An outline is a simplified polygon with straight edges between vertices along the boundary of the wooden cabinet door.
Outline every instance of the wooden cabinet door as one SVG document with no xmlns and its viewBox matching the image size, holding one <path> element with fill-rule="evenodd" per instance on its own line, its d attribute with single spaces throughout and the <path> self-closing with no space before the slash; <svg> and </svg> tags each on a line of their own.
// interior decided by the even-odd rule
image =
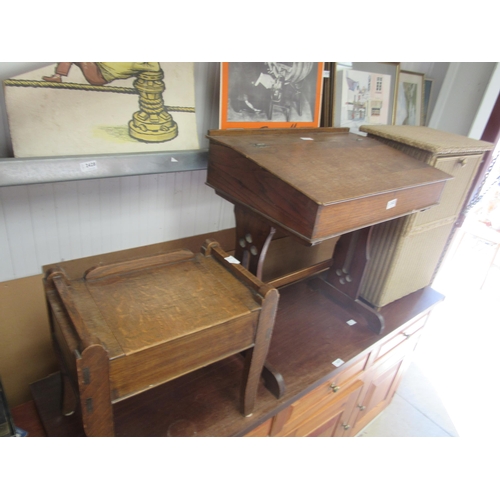
<svg viewBox="0 0 500 500">
<path fill-rule="evenodd" d="M 402 376 L 406 368 L 411 361 L 411 357 L 409 351 L 407 356 L 392 357 L 379 365 L 375 365 L 371 372 L 367 373 L 367 378 L 365 382 L 366 390 L 359 403 L 354 410 L 355 417 L 355 421 L 350 435 L 355 435 L 369 423 L 383 410 L 389 405 L 398 387 Z"/>
<path fill-rule="evenodd" d="M 427 315 L 413 322 L 394 335 L 387 338 L 374 353 L 376 362 L 364 373 L 364 390 L 354 411 L 354 424 L 350 432 L 352 436 L 356 435 L 390 404 L 405 371 L 412 359 L 412 354 L 417 344 L 423 326 L 427 319 Z"/>
<path fill-rule="evenodd" d="M 396 389 L 396 382 L 404 360 L 400 359 L 392 366 L 388 369 L 380 370 L 376 371 L 369 383 L 367 391 L 360 405 L 358 418 L 355 425 L 361 429 L 366 425 L 388 405 L 392 399 Z"/>
</svg>

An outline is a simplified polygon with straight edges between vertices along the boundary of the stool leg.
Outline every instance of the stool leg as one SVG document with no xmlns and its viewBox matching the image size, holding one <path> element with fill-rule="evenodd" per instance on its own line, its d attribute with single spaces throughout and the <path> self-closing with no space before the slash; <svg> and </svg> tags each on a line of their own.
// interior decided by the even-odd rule
<svg viewBox="0 0 500 500">
<path fill-rule="evenodd" d="M 61 371 L 62 391 L 62 412 L 64 416 L 70 416 L 75 412 L 76 408 L 77 399 L 74 392 L 72 385 L 69 378 L 67 374 Z"/>
<path fill-rule="evenodd" d="M 64 416 L 70 416 L 75 412 L 77 403 L 77 397 L 66 368 L 66 364 L 56 337 L 56 336 L 52 327 L 52 343 L 54 352 L 59 363 L 61 382 L 61 391 L 60 395 L 61 401 L 61 411 Z"/>
<path fill-rule="evenodd" d="M 254 347 L 248 350 L 245 357 L 245 366 L 242 384 L 242 392 L 241 396 L 242 412 L 245 416 L 249 416 L 252 412 L 254 407 L 260 378 L 268 351 L 271 339 L 277 308 L 279 294 L 276 289 L 269 289 L 264 299 L 260 315 L 256 333 Z"/>
<path fill-rule="evenodd" d="M 78 382 L 80 397 L 80 402 L 84 429 L 87 436 L 114 436 L 114 431 L 113 414 L 110 390 L 109 369 L 109 361 L 107 353 L 102 345 L 93 344 L 86 348 L 77 360 L 77 366 Z"/>
</svg>

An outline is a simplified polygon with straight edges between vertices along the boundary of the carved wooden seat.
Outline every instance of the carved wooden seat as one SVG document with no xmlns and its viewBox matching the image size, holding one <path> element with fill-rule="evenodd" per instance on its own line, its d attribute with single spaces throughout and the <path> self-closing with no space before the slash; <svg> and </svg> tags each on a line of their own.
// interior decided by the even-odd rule
<svg viewBox="0 0 500 500">
<path fill-rule="evenodd" d="M 63 412 L 68 415 L 75 410 L 79 401 L 85 433 L 90 436 L 108 436 L 114 434 L 112 404 L 239 352 L 245 352 L 245 365 L 242 377 L 241 408 L 243 415 L 250 414 L 254 406 L 259 379 L 269 346 L 278 300 L 277 290 L 261 282 L 240 265 L 232 263 L 230 256 L 221 249 L 218 243 L 208 240 L 199 255 L 185 249 L 148 257 L 88 269 L 80 279 L 70 279 L 65 272 L 64 263 L 51 267 L 45 274 L 44 281 L 51 319 L 54 347 L 59 359 L 64 382 Z"/>
</svg>

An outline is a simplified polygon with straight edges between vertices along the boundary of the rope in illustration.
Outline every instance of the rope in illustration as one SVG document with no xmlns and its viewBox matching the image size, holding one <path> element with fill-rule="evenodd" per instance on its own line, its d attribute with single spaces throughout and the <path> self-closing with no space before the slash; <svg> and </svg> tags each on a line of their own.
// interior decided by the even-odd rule
<svg viewBox="0 0 500 500">
<path fill-rule="evenodd" d="M 33 80 L 22 80 L 8 79 L 3 81 L 4 85 L 15 87 L 50 88 L 60 89 L 105 92 L 134 95 L 140 95 L 139 91 L 134 88 L 113 86 L 105 87 L 107 86 L 73 83 L 66 83 L 52 82 Z M 173 112 L 178 112 L 195 113 L 195 107 L 170 106 L 165 106 L 165 110 Z"/>
</svg>

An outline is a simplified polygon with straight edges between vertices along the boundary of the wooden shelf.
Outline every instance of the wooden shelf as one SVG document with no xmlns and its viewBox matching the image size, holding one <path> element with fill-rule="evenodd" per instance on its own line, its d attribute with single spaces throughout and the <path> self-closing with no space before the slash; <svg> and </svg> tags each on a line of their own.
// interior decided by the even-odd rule
<svg viewBox="0 0 500 500">
<path fill-rule="evenodd" d="M 243 417 L 239 411 L 238 400 L 243 357 L 236 355 L 113 405 L 115 420 L 115 432 L 117 436 L 242 436 L 332 376 L 337 369 L 331 363 L 339 358 L 345 362 L 341 368 L 347 367 L 360 354 L 368 350 L 396 329 L 426 312 L 443 299 L 442 295 L 428 287 L 390 304 L 381 310 L 386 322 L 386 329 L 383 335 L 376 335 L 361 321 L 352 326 L 347 325 L 350 314 L 314 288 L 314 280 L 320 278 L 313 278 L 280 289 L 280 302 L 268 360 L 270 364 L 282 374 L 286 387 L 285 396 L 278 401 L 260 382 L 255 411 L 250 417 Z M 83 435 L 78 416 L 62 417 L 59 411 L 59 375 L 55 374 L 34 384 L 30 387 L 47 436 L 74 436 Z"/>
<path fill-rule="evenodd" d="M 137 153 L 113 155 L 90 155 L 42 158 L 0 159 L 0 187 L 37 184 L 105 178 L 167 173 L 206 169 L 208 162 L 208 150 L 195 150 L 193 151 L 173 151 L 157 153 Z"/>
</svg>

